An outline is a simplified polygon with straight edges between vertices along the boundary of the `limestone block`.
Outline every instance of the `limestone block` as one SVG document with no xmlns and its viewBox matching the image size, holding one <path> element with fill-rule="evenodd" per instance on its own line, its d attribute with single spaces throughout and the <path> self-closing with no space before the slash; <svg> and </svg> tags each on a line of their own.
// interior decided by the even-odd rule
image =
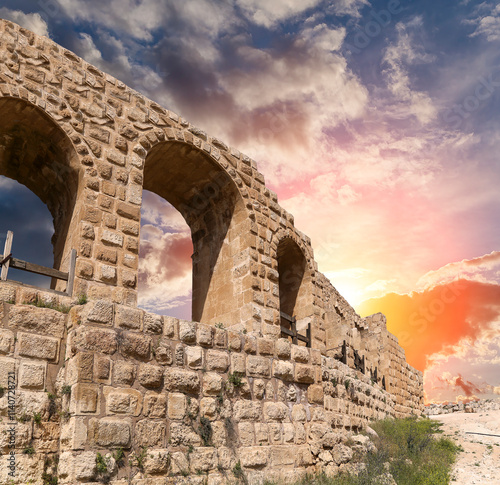
<svg viewBox="0 0 500 485">
<path fill-rule="evenodd" d="M 196 372 L 173 368 L 166 368 L 164 374 L 164 379 L 166 390 L 185 392 L 194 394 L 199 391 L 200 383 L 199 377 Z"/>
<path fill-rule="evenodd" d="M 292 359 L 297 362 L 304 363 L 309 363 L 309 349 L 306 347 L 304 347 L 296 345 L 292 345 Z"/>
<path fill-rule="evenodd" d="M 35 477 L 41 477 L 43 473 L 45 457 L 41 454 L 28 457 L 25 453 L 20 452 L 14 454 L 15 460 L 15 477 L 16 481 L 12 482 L 12 476 L 9 476 L 10 468 L 8 465 L 7 456 L 2 456 L 2 466 L 0 466 L 0 483 L 8 485 L 12 483 L 22 484 L 28 484 Z"/>
<path fill-rule="evenodd" d="M 352 460 L 353 454 L 353 450 L 349 447 L 342 444 L 339 444 L 333 448 L 332 453 L 333 459 L 336 465 L 340 465 L 348 462 Z"/>
<path fill-rule="evenodd" d="M 217 450 L 212 447 L 207 448 L 205 447 L 201 447 L 195 449 L 190 456 L 190 461 L 191 469 L 192 473 L 199 473 L 196 471 L 200 470 L 203 472 L 207 472 L 216 468 L 217 468 L 218 461 Z"/>
<path fill-rule="evenodd" d="M 299 446 L 294 449 L 295 463 L 295 467 L 305 467 L 310 466 L 314 464 L 314 458 L 308 445 L 303 446 Z"/>
<path fill-rule="evenodd" d="M 294 424 L 295 432 L 295 443 L 298 444 L 303 444 L 307 442 L 307 435 L 305 427 L 305 425 L 301 423 L 296 423 Z"/>
<path fill-rule="evenodd" d="M 294 404 L 292 408 L 292 421 L 297 422 L 306 422 L 307 418 L 306 410 L 302 404 Z"/>
<path fill-rule="evenodd" d="M 153 391 L 148 391 L 144 397 L 144 401 L 143 414 L 152 418 L 163 418 L 166 416 L 167 402 L 167 398 L 165 394 L 158 393 Z"/>
<path fill-rule="evenodd" d="M 288 420 L 288 406 L 281 402 L 264 402 L 264 418 L 268 421 L 281 421 Z"/>
<path fill-rule="evenodd" d="M 113 380 L 114 384 L 119 385 L 132 385 L 135 379 L 136 372 L 135 365 L 121 360 L 116 360 L 113 364 Z"/>
<path fill-rule="evenodd" d="M 268 423 L 269 436 L 269 440 L 271 444 L 273 444 L 278 445 L 282 443 L 283 439 L 283 432 L 282 425 L 279 423 L 270 423 L 269 425 Z"/>
<path fill-rule="evenodd" d="M 227 352 L 214 350 L 207 350 L 207 370 L 215 370 L 221 372 L 226 372 L 229 366 L 229 356 Z"/>
<path fill-rule="evenodd" d="M 268 444 L 269 442 L 269 425 L 265 423 L 261 423 L 257 422 L 254 425 L 255 432 L 255 436 L 256 444 L 260 445 L 263 444 Z"/>
<path fill-rule="evenodd" d="M 295 446 L 290 446 L 283 445 L 281 446 L 271 446 L 270 453 L 270 457 L 272 467 L 278 467 L 292 465 L 294 464 L 295 452 Z"/>
<path fill-rule="evenodd" d="M 240 422 L 238 425 L 238 433 L 241 445 L 244 446 L 253 446 L 255 442 L 255 436 L 254 427 L 253 423 L 245 422 Z"/>
<path fill-rule="evenodd" d="M 146 312 L 144 312 L 143 320 L 144 332 L 152 334 L 163 334 L 163 319 L 161 316 Z"/>
<path fill-rule="evenodd" d="M 286 381 L 292 381 L 294 378 L 294 368 L 293 363 L 280 360 L 273 360 L 273 376 Z"/>
<path fill-rule="evenodd" d="M 149 364 L 140 364 L 138 367 L 137 379 L 141 385 L 147 388 L 157 388 L 161 386 L 163 382 L 163 369 L 162 367 Z"/>
<path fill-rule="evenodd" d="M 0 386 L 6 390 L 9 388 L 9 373 L 11 376 L 10 381 L 10 385 L 17 385 L 17 380 L 16 359 L 4 357 L 0 357 Z M 14 377 L 14 379 L 11 378 Z"/>
<path fill-rule="evenodd" d="M 114 307 L 113 303 L 106 300 L 92 300 L 87 303 L 85 310 L 87 320 L 94 322 L 111 325 L 113 323 Z"/>
<path fill-rule="evenodd" d="M 262 409 L 261 404 L 258 402 L 247 400 L 237 400 L 234 404 L 233 411 L 233 415 L 236 422 L 244 420 L 248 420 L 257 421 L 261 419 Z"/>
<path fill-rule="evenodd" d="M 139 309 L 116 304 L 115 309 L 115 324 L 117 327 L 124 328 L 132 330 L 141 330 L 142 324 L 142 319 L 143 311 Z"/>
<path fill-rule="evenodd" d="M 182 452 L 174 452 L 171 456 L 171 473 L 174 475 L 182 474 L 184 475 L 188 473 L 189 469 L 189 464 L 188 459 L 186 453 Z"/>
<path fill-rule="evenodd" d="M 204 364 L 203 357 L 204 355 L 203 348 L 198 346 L 193 347 L 186 347 L 185 352 L 187 364 L 190 368 L 195 369 L 201 369 Z"/>
<path fill-rule="evenodd" d="M 202 324 L 198 324 L 197 333 L 197 341 L 198 345 L 209 347 L 213 346 L 213 327 L 206 325 Z"/>
<path fill-rule="evenodd" d="M 247 358 L 247 374 L 251 376 L 258 377 L 270 377 L 270 367 L 271 367 L 269 358 L 257 356 L 249 355 Z"/>
<path fill-rule="evenodd" d="M 99 357 L 95 359 L 95 376 L 97 380 L 101 381 L 105 381 L 109 380 L 110 376 L 111 366 L 111 362 L 109 358 L 105 357 Z"/>
<path fill-rule="evenodd" d="M 316 385 L 311 385 L 308 387 L 307 394 L 307 398 L 309 403 L 323 404 L 324 398 L 323 387 L 320 383 Z"/>
<path fill-rule="evenodd" d="M 257 399 L 261 399 L 264 397 L 266 384 L 264 380 L 260 379 L 254 379 L 253 387 L 254 397 Z"/>
<path fill-rule="evenodd" d="M 46 337 L 18 332 L 18 343 L 17 347 L 20 356 L 32 357 L 40 359 L 44 359 L 52 362 L 56 362 L 58 358 L 58 346 L 59 340 L 51 337 Z"/>
<path fill-rule="evenodd" d="M 75 456 L 74 465 L 74 476 L 76 480 L 81 481 L 91 481 L 95 476 L 97 472 L 96 457 L 96 453 L 92 451 L 88 451 L 86 452 L 82 452 Z"/>
<path fill-rule="evenodd" d="M 209 419 L 212 419 L 216 417 L 218 408 L 218 402 L 213 398 L 209 397 L 205 397 L 200 400 L 200 415 Z"/>
<path fill-rule="evenodd" d="M 274 340 L 267 338 L 260 338 L 258 339 L 257 340 L 257 345 L 258 353 L 261 355 L 273 355 L 274 353 Z"/>
<path fill-rule="evenodd" d="M 178 319 L 176 319 L 172 317 L 165 316 L 163 317 L 164 323 L 164 330 L 163 332 L 165 336 L 166 337 L 170 339 L 176 340 L 178 337 L 178 326 L 179 322 Z"/>
<path fill-rule="evenodd" d="M 40 413 L 44 418 L 48 418 L 48 413 L 49 401 L 47 393 L 38 391 L 18 390 L 16 393 L 17 416 L 25 415 L 32 416 L 36 413 Z"/>
<path fill-rule="evenodd" d="M 214 331 L 213 342 L 214 346 L 220 348 L 227 348 L 227 331 L 224 329 L 216 328 Z"/>
<path fill-rule="evenodd" d="M 244 374 L 246 370 L 245 354 L 239 353 L 231 353 L 231 372 L 233 373 L 237 373 Z"/>
<path fill-rule="evenodd" d="M 120 340 L 120 351 L 124 357 L 131 357 L 146 360 L 148 360 L 150 356 L 151 337 L 145 335 L 129 332 L 122 332 Z"/>
<path fill-rule="evenodd" d="M 295 433 L 295 427 L 293 423 L 284 423 L 283 426 L 283 439 L 284 443 L 294 443 Z"/>
<path fill-rule="evenodd" d="M 134 443 L 139 446 L 150 448 L 162 447 L 165 439 L 166 431 L 166 423 L 162 422 L 152 421 L 149 419 L 145 419 L 136 423 Z"/>
<path fill-rule="evenodd" d="M 219 374 L 213 373 L 204 373 L 203 376 L 203 393 L 209 395 L 214 395 L 218 394 L 222 391 L 223 383 L 223 378 Z"/>
<path fill-rule="evenodd" d="M 92 418 L 89 422 L 89 439 L 94 443 L 103 447 L 110 447 L 114 446 L 119 447 L 124 447 L 128 448 L 130 444 L 131 432 L 131 425 L 129 421 L 117 418 L 108 417 L 102 419 Z"/>
<path fill-rule="evenodd" d="M 241 335 L 235 332 L 230 332 L 229 330 L 228 335 L 228 346 L 229 350 L 236 352 L 240 352 L 241 348 Z"/>
<path fill-rule="evenodd" d="M 9 326 L 15 329 L 31 332 L 53 337 L 62 338 L 64 331 L 66 318 L 66 314 L 47 308 L 41 308 L 25 305 L 15 305 L 10 308 L 9 313 Z"/>
<path fill-rule="evenodd" d="M 157 449 L 148 451 L 144 461 L 144 469 L 145 473 L 154 475 L 155 474 L 163 474 L 167 472 L 170 464 L 170 455 L 167 449 Z"/>
<path fill-rule="evenodd" d="M 68 449 L 75 450 L 84 449 L 87 441 L 87 427 L 84 420 L 86 418 L 78 417 L 71 417 L 68 421 L 62 424 L 60 438 L 63 449 Z"/>
<path fill-rule="evenodd" d="M 244 351 L 248 354 L 255 354 L 257 351 L 257 342 L 255 338 L 247 336 L 246 338 L 245 336 L 244 347 Z"/>
<path fill-rule="evenodd" d="M 73 386 L 70 401 L 70 408 L 69 410 L 71 414 L 95 414 L 99 412 L 98 401 L 99 403 L 99 385 L 79 383 Z"/>
<path fill-rule="evenodd" d="M 185 395 L 180 393 L 171 392 L 168 396 L 168 415 L 169 419 L 176 420 L 182 420 L 186 416 L 187 412 L 187 400 Z"/>
<path fill-rule="evenodd" d="M 6 354 L 11 353 L 14 349 L 14 334 L 12 331 L 5 329 L 0 329 L 0 353 L 2 354 Z"/>
<path fill-rule="evenodd" d="M 106 354 L 113 354 L 117 349 L 117 338 L 115 330 L 109 330 L 101 328 L 83 326 L 76 328 L 71 338 L 71 344 L 79 350 L 94 352 L 98 352 Z"/>
<path fill-rule="evenodd" d="M 172 421 L 170 424 L 170 441 L 173 446 L 200 446 L 201 442 L 200 436 L 189 426 L 181 422 Z"/>
<path fill-rule="evenodd" d="M 32 430 L 31 423 L 16 423 L 15 427 L 6 420 L 0 423 L 0 449 L 8 453 L 9 446 L 13 445 L 17 449 L 21 449 L 29 446 L 32 436 Z"/>
<path fill-rule="evenodd" d="M 44 387 L 45 379 L 46 367 L 46 363 L 22 362 L 20 366 L 19 375 L 19 386 L 23 388 L 28 388 L 40 389 Z"/>
<path fill-rule="evenodd" d="M 106 403 L 106 410 L 107 414 L 120 414 L 137 416 L 141 413 L 142 405 L 142 395 L 137 389 L 124 388 L 123 389 L 105 386 L 103 392 Z"/>
<path fill-rule="evenodd" d="M 240 450 L 241 465 L 248 468 L 252 468 L 265 466 L 268 462 L 268 458 L 269 452 L 268 447 L 242 447 Z"/>
<path fill-rule="evenodd" d="M 196 325 L 194 322 L 190 322 L 183 320 L 179 320 L 179 338 L 182 342 L 187 343 L 194 343 L 196 340 Z"/>
<path fill-rule="evenodd" d="M 276 355 L 281 359 L 289 359 L 291 355 L 291 344 L 289 340 L 284 338 L 281 338 L 276 341 L 275 345 L 276 351 Z"/>
<path fill-rule="evenodd" d="M 316 374 L 314 366 L 301 364 L 295 364 L 295 381 L 302 383 L 314 383 Z"/>
</svg>

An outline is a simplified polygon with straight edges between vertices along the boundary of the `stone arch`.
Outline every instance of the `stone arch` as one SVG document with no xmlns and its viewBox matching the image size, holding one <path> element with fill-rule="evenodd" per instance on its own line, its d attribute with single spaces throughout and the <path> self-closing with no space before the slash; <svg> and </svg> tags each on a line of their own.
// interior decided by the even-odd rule
<svg viewBox="0 0 500 485">
<path fill-rule="evenodd" d="M 49 210 L 53 218 L 54 230 L 52 241 L 54 256 L 54 268 L 67 271 L 71 249 L 77 246 L 77 220 L 75 208 L 78 197 L 81 177 L 80 164 L 77 153 L 71 141 L 55 120 L 48 114 L 34 104 L 26 100 L 6 96 L 0 98 L 0 174 L 17 181 L 36 194 Z M 53 283 L 52 287 L 63 290 L 66 282 Z"/>
<path fill-rule="evenodd" d="M 160 140 L 149 148 L 144 163 L 144 175 L 143 188 L 164 198 L 180 212 L 190 228 L 193 245 L 192 292 L 192 320 L 211 324 L 222 323 L 227 326 L 240 323 L 242 318 L 240 310 L 243 305 L 243 284 L 237 269 L 244 261 L 243 240 L 248 229 L 249 216 L 241 193 L 233 179 L 223 167 L 203 150 L 182 140 Z"/>
<path fill-rule="evenodd" d="M 314 267 L 306 249 L 299 239 L 290 234 L 281 237 L 278 241 L 276 252 L 276 256 L 279 279 L 278 283 L 279 291 L 279 301 L 280 311 L 297 319 L 297 327 L 300 331 L 313 321 L 314 307 Z M 286 320 L 280 317 L 281 325 L 288 327 L 289 325 Z"/>
</svg>

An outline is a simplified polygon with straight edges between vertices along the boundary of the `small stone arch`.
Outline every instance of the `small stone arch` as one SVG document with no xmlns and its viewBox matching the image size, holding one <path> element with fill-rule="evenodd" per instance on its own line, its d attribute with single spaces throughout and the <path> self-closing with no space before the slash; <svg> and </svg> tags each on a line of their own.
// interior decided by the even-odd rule
<svg viewBox="0 0 500 485">
<path fill-rule="evenodd" d="M 244 286 L 242 279 L 250 269 L 244 249 L 249 238 L 256 238 L 250 232 L 250 216 L 244 200 L 246 194 L 226 169 L 219 162 L 220 158 L 213 156 L 216 150 L 213 146 L 208 150 L 197 143 L 190 132 L 177 131 L 173 139 L 156 130 L 156 139 L 144 151 L 136 149 L 144 157 L 143 188 L 160 196 L 173 205 L 181 214 L 190 228 L 193 245 L 192 294 L 192 320 L 211 324 L 222 323 L 226 326 L 240 324 L 242 320 L 241 309 L 244 304 Z"/>
<path fill-rule="evenodd" d="M 288 232 L 277 238 L 276 255 L 278 274 L 279 304 L 280 312 L 297 319 L 297 330 L 303 330 L 309 323 L 313 323 L 315 311 L 314 304 L 314 284 L 315 270 L 312 258 L 304 244 L 295 234 Z M 287 320 L 280 315 L 280 324 L 286 328 L 290 327 Z"/>
<path fill-rule="evenodd" d="M 54 256 L 54 268 L 64 271 L 68 270 L 71 249 L 75 248 L 78 243 L 78 220 L 76 207 L 82 179 L 79 157 L 72 142 L 56 121 L 45 111 L 30 101 L 3 95 L 0 99 L 0 174 L 16 181 L 25 186 L 40 198 L 49 210 L 53 218 L 54 230 L 52 241 Z M 53 281 L 52 288 L 64 290 L 66 283 Z"/>
</svg>

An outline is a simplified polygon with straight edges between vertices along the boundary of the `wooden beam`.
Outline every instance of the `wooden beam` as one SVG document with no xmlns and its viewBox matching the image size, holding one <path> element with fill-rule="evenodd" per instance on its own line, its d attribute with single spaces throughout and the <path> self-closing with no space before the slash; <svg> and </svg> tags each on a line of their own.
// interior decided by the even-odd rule
<svg viewBox="0 0 500 485">
<path fill-rule="evenodd" d="M 13 236 L 13 232 L 12 231 L 8 231 L 5 243 L 4 250 L 4 255 L 7 256 L 11 254 Z M 8 259 L 2 266 L 0 276 L 0 280 L 4 281 L 7 280 L 8 270 L 10 265 L 12 261 L 12 259 Z"/>
<path fill-rule="evenodd" d="M 71 297 L 72 297 L 73 291 L 74 280 L 77 254 L 75 249 L 72 249 L 70 257 L 70 264 L 68 276 L 68 282 L 66 290 L 67 295 Z"/>
<path fill-rule="evenodd" d="M 27 262 L 16 258 L 10 258 L 10 268 L 23 270 L 29 272 L 68 281 L 69 275 L 68 273 L 62 272 L 57 270 L 32 263 Z M 0 255 L 0 259 L 4 256 Z M 3 265 L 2 268 L 3 271 Z"/>
</svg>

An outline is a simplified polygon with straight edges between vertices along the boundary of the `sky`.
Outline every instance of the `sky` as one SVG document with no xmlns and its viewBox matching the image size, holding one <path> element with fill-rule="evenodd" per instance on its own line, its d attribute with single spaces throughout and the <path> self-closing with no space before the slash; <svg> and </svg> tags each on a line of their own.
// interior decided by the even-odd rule
<svg viewBox="0 0 500 485">
<path fill-rule="evenodd" d="M 50 38 L 164 106 L 255 159 L 268 184 L 278 195 L 280 204 L 294 215 L 296 227 L 311 237 L 319 268 L 362 316 L 381 311 L 387 315 L 389 329 L 399 338 L 409 362 L 424 372 L 426 399 L 440 401 L 500 394 L 500 225 L 497 218 L 500 211 L 500 6 L 493 1 L 245 0 L 111 0 L 105 3 L 100 0 L 2 0 L 0 15 Z M 189 318 L 191 285 L 190 232 L 180 215 L 165 201 L 152 193 L 144 193 L 138 302 L 146 309 Z M 23 186 L 0 179 L 0 234 L 6 224 L 16 225 L 6 208 L 16 196 L 22 213 L 25 194 Z M 39 219 L 22 226 L 27 231 L 50 232 L 50 214 L 45 224 Z M 23 251 L 20 233 L 16 247 Z"/>
</svg>

